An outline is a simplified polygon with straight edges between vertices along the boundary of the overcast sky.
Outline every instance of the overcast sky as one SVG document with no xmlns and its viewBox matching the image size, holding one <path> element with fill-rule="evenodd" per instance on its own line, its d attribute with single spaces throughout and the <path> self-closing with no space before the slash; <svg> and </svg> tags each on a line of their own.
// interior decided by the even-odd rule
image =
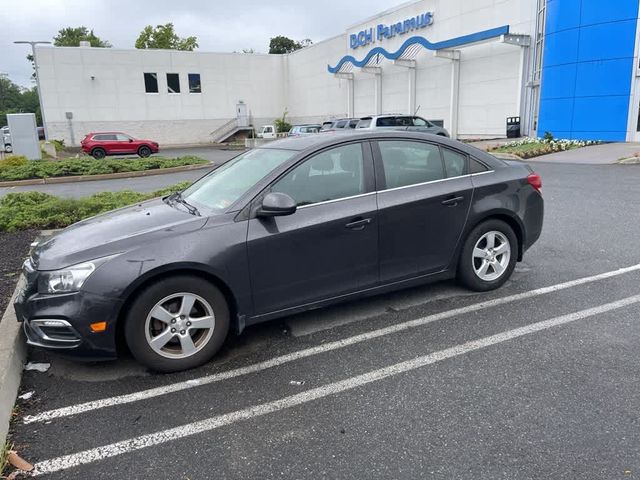
<svg viewBox="0 0 640 480">
<path fill-rule="evenodd" d="M 6 73 L 12 81 L 24 86 L 31 86 L 31 69 L 24 56 L 31 51 L 29 45 L 14 45 L 13 40 L 51 40 L 61 28 L 69 26 L 86 26 L 101 38 L 120 48 L 133 48 L 135 40 L 144 26 L 173 22 L 179 36 L 197 36 L 200 51 L 240 51 L 244 48 L 252 48 L 256 51 L 266 53 L 270 37 L 284 35 L 294 39 L 310 38 L 316 42 L 341 33 L 349 26 L 387 9 L 406 2 L 407 0 L 236 0 L 60 0 L 3 0 L 0 7 L 0 73 Z"/>
</svg>

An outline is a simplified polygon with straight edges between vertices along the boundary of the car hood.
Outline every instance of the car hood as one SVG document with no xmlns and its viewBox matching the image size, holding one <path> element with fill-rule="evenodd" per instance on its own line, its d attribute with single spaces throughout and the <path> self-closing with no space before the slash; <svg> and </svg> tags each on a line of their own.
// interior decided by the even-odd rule
<svg viewBox="0 0 640 480">
<path fill-rule="evenodd" d="M 32 260 L 37 270 L 53 270 L 102 257 L 135 249 L 159 239 L 200 229 L 207 223 L 207 217 L 199 217 L 173 207 L 158 198 L 89 218 L 73 225 L 37 245 L 32 252 Z"/>
</svg>

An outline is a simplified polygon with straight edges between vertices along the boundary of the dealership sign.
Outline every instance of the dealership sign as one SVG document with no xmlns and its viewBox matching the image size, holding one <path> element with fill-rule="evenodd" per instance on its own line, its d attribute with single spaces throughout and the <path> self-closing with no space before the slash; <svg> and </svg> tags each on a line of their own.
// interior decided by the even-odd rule
<svg viewBox="0 0 640 480">
<path fill-rule="evenodd" d="M 393 24 L 378 24 L 377 27 L 372 27 L 350 35 L 350 48 L 354 49 L 384 40 L 392 38 L 398 35 L 403 35 L 409 32 L 424 28 L 433 24 L 433 12 L 428 12 Z"/>
</svg>

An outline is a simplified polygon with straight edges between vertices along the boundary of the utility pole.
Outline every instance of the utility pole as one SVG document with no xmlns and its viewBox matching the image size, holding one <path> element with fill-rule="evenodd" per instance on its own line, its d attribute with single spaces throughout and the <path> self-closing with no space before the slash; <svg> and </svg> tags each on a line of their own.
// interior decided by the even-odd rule
<svg viewBox="0 0 640 480">
<path fill-rule="evenodd" d="M 38 44 L 52 44 L 48 41 L 24 41 L 14 41 L 14 44 L 27 44 L 31 45 L 33 60 L 34 58 L 34 65 L 36 80 L 36 84 L 41 112 L 41 116 L 43 128 L 44 128 L 45 140 L 49 139 L 47 127 L 45 119 L 45 114 L 43 106 L 41 89 L 40 87 L 38 66 L 37 61 L 36 54 L 36 50 L 35 46 Z"/>
</svg>

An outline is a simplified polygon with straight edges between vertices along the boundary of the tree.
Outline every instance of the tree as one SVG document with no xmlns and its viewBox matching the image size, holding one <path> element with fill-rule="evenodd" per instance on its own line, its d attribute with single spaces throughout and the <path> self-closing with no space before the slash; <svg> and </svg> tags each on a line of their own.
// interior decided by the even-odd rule
<svg viewBox="0 0 640 480">
<path fill-rule="evenodd" d="M 172 23 L 168 23 L 164 25 L 157 25 L 154 29 L 150 24 L 143 29 L 135 43 L 135 48 L 142 49 L 166 49 L 192 51 L 198 47 L 197 39 L 194 35 L 185 38 L 181 38 L 176 34 Z"/>
<path fill-rule="evenodd" d="M 41 117 L 37 90 L 34 86 L 32 89 L 22 89 L 14 83 L 5 75 L 0 75 L 0 127 L 7 125 L 7 120 L 6 115 L 10 113 L 35 113 L 38 124 L 41 124 Z"/>
<path fill-rule="evenodd" d="M 269 50 L 269 54 L 284 54 L 292 52 L 308 46 L 312 44 L 312 41 L 308 38 L 300 41 L 296 41 L 284 36 L 277 36 L 270 39 Z"/>
<path fill-rule="evenodd" d="M 93 30 L 90 30 L 84 26 L 78 27 L 67 27 L 59 30 L 57 35 L 53 38 L 55 46 L 68 47 L 78 47 L 81 41 L 88 41 L 92 47 L 105 48 L 110 48 L 111 44 L 107 41 L 101 39 L 95 35 Z"/>
</svg>

